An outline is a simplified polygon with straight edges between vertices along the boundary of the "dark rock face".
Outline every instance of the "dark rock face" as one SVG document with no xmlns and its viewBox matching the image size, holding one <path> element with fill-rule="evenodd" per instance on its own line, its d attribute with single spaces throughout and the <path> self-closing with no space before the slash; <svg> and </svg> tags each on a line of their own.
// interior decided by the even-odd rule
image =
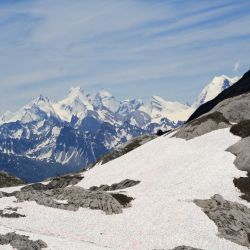
<svg viewBox="0 0 250 250">
<path fill-rule="evenodd" d="M 16 177 L 10 175 L 4 172 L 0 172 L 0 188 L 5 187 L 15 186 L 24 184 L 24 182 L 20 179 Z"/>
<path fill-rule="evenodd" d="M 250 136 L 250 120 L 242 120 L 244 121 L 240 121 L 238 124 L 232 125 L 232 126 L 230 130 L 230 132 L 237 136 L 239 136 L 243 138 L 248 137 Z"/>
<path fill-rule="evenodd" d="M 222 113 L 218 112 L 213 112 L 215 113 L 210 113 L 206 115 L 200 117 L 186 124 L 181 128 L 180 128 L 178 132 L 173 135 L 174 136 L 178 138 L 186 139 L 187 140 L 192 139 L 196 137 L 210 132 L 214 130 L 225 128 L 229 127 L 230 125 L 229 121 L 224 117 Z"/>
<path fill-rule="evenodd" d="M 118 183 L 112 184 L 111 186 L 107 185 L 102 185 L 98 187 L 97 186 L 93 186 L 89 188 L 89 190 L 94 191 L 112 191 L 122 189 L 128 188 L 136 185 L 140 183 L 140 181 L 136 181 L 128 179 L 126 179 Z"/>
<path fill-rule="evenodd" d="M 250 248 L 250 209 L 242 204 L 225 200 L 223 197 L 217 194 L 210 198 L 211 199 L 203 200 L 198 199 L 194 201 L 197 206 L 201 207 L 203 212 L 215 223 L 218 228 L 218 232 L 220 237 L 224 238 L 240 245 Z"/>
<path fill-rule="evenodd" d="M 233 182 L 235 186 L 236 187 L 241 191 L 242 195 L 240 197 L 245 200 L 249 202 L 250 202 L 250 174 L 248 173 L 246 177 L 234 178 Z"/>
<path fill-rule="evenodd" d="M 47 244 L 44 241 L 40 240 L 35 240 L 37 241 L 30 240 L 28 236 L 16 234 L 15 232 L 11 232 L 4 235 L 0 235 L 0 245 L 6 245 L 10 244 L 13 248 L 20 250 L 40 250 L 44 248 L 47 248 Z"/>
<path fill-rule="evenodd" d="M 190 117 L 187 122 L 189 122 L 201 116 L 210 111 L 218 104 L 224 100 L 230 98 L 234 97 L 250 92 L 250 71 L 247 71 L 239 81 L 230 87 L 226 89 L 222 92 L 216 97 L 210 101 L 200 106 Z"/>
</svg>

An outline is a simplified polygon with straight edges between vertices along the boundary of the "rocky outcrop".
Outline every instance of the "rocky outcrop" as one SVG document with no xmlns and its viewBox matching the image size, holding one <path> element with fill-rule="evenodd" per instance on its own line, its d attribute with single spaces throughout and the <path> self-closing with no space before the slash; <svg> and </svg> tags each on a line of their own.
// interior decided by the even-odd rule
<svg viewBox="0 0 250 250">
<path fill-rule="evenodd" d="M 112 191 L 122 189 L 128 188 L 136 185 L 140 183 L 140 181 L 136 181 L 128 179 L 126 179 L 118 183 L 112 184 L 111 186 L 107 185 L 100 185 L 99 187 L 95 186 L 90 187 L 89 190 L 94 191 Z"/>
<path fill-rule="evenodd" d="M 103 191 L 93 191 L 84 189 L 80 187 L 74 186 L 59 188 L 55 184 L 56 188 L 51 188 L 50 183 L 46 185 L 39 183 L 34 184 L 23 187 L 20 191 L 16 191 L 12 193 L 1 192 L 0 197 L 8 197 L 13 196 L 17 198 L 17 202 L 30 201 L 35 201 L 37 204 L 49 207 L 73 211 L 77 211 L 80 207 L 85 208 L 102 210 L 107 214 L 117 214 L 122 213 L 122 209 L 126 208 L 131 206 L 131 202 L 134 198 L 118 193 L 110 193 Z M 60 186 L 65 183 L 58 182 Z"/>
<path fill-rule="evenodd" d="M 48 184 L 36 183 L 23 187 L 21 190 L 25 191 L 32 190 L 48 190 L 58 188 L 64 188 L 71 185 L 75 185 L 83 179 L 84 177 L 79 174 L 71 174 L 63 176 L 53 178 Z"/>
<path fill-rule="evenodd" d="M 242 194 L 240 197 L 245 200 L 249 202 L 250 202 L 250 174 L 248 173 L 246 177 L 244 177 L 234 178 L 233 182 L 236 188 L 237 187 L 239 189 Z"/>
<path fill-rule="evenodd" d="M 202 135 L 210 132 L 214 130 L 225 128 L 229 127 L 230 125 L 229 121 L 224 117 L 222 113 L 218 112 L 213 112 L 215 113 L 208 114 L 200 117 L 195 120 L 191 121 L 191 122 L 186 124 L 178 130 L 178 132 L 173 135 L 175 137 L 184 139 L 189 140 Z"/>
<path fill-rule="evenodd" d="M 0 188 L 5 187 L 15 186 L 24 184 L 24 182 L 20 179 L 14 176 L 12 176 L 5 172 L 0 172 Z"/>
<path fill-rule="evenodd" d="M 250 118 L 250 93 L 246 93 L 235 97 L 229 98 L 222 101 L 213 108 L 209 113 L 216 112 L 221 112 L 226 119 L 233 123 L 238 123 L 245 120 L 249 120 Z"/>
<path fill-rule="evenodd" d="M 117 214 L 122 213 L 122 209 L 130 205 L 129 201 L 125 206 L 114 196 L 106 192 L 95 191 L 91 191 L 84 189 L 80 187 L 73 186 L 62 189 L 41 190 L 37 190 L 21 191 L 14 194 L 18 202 L 29 201 L 34 201 L 38 204 L 50 207 L 68 210 L 75 211 L 79 209 L 80 207 L 94 209 L 102 210 L 107 214 Z"/>
<path fill-rule="evenodd" d="M 5 218 L 16 218 L 25 217 L 25 215 L 17 213 L 18 208 L 7 208 L 3 210 L 0 210 L 0 217 Z"/>
<path fill-rule="evenodd" d="M 12 232 L 4 235 L 0 235 L 0 245 L 8 245 L 10 244 L 14 249 L 21 250 L 40 250 L 44 248 L 47 248 L 47 244 L 43 241 L 42 240 L 38 240 L 34 241 L 29 239 L 29 236 L 21 235 L 14 233 L 16 232 Z"/>
<path fill-rule="evenodd" d="M 232 125 L 231 129 L 230 130 L 231 133 L 237 136 L 239 136 L 243 138 L 249 137 L 250 135 L 250 120 L 244 120 L 242 121 L 241 121 L 237 124 Z"/>
<path fill-rule="evenodd" d="M 224 238 L 240 245 L 250 248 L 250 209 L 244 205 L 236 202 L 227 201 L 220 195 L 217 194 L 210 198 L 212 199 L 202 200 L 198 199 L 194 200 L 195 204 L 202 208 L 202 211 L 215 223 L 218 228 L 218 232 L 220 237 Z"/>
<path fill-rule="evenodd" d="M 250 172 L 250 156 L 249 152 L 250 144 L 250 137 L 245 137 L 247 138 L 242 139 L 238 142 L 234 144 L 227 149 L 228 152 L 230 152 L 236 156 L 236 158 L 234 161 L 235 166 L 240 170 L 246 171 Z"/>
</svg>

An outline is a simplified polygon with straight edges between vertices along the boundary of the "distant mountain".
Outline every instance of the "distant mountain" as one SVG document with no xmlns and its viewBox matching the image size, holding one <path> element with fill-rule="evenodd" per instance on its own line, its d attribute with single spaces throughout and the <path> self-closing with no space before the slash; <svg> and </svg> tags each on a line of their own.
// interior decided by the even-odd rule
<svg viewBox="0 0 250 250">
<path fill-rule="evenodd" d="M 67 97 L 60 101 L 54 102 L 41 95 L 15 113 L 7 112 L 0 119 L 0 170 L 6 171 L 21 178 L 26 181 L 38 181 L 46 178 L 64 173 L 78 170 L 96 162 L 100 157 L 109 152 L 117 146 L 133 138 L 147 134 L 153 134 L 160 129 L 166 130 L 179 127 L 192 114 L 196 107 L 215 95 L 221 90 L 232 85 L 235 79 L 231 79 L 224 76 L 215 78 L 202 92 L 195 105 L 190 106 L 177 102 L 166 101 L 161 97 L 157 96 L 153 96 L 149 104 L 145 104 L 140 100 L 134 99 L 130 99 L 119 101 L 110 93 L 106 90 L 102 90 L 94 94 L 85 93 L 83 89 L 79 87 L 71 88 Z"/>
<path fill-rule="evenodd" d="M 193 105 L 194 108 L 198 108 L 201 105 L 211 100 L 224 90 L 231 86 L 240 79 L 238 78 L 240 77 L 235 77 L 231 78 L 224 75 L 220 75 L 222 76 L 218 76 L 214 77 L 212 81 L 203 89 L 201 93 L 196 100 Z"/>
</svg>

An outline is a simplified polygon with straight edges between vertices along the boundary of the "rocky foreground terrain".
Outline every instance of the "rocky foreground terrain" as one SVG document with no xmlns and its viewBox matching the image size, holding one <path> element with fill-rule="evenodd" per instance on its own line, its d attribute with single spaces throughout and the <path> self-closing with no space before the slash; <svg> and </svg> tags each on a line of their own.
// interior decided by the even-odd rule
<svg viewBox="0 0 250 250">
<path fill-rule="evenodd" d="M 0 189 L 0 245 L 5 249 L 132 249 L 140 250 L 167 249 L 173 250 L 217 249 L 233 250 L 250 248 L 250 180 L 248 172 L 250 171 L 249 158 L 250 119 L 249 115 L 250 95 L 250 72 L 247 72 L 238 82 L 224 91 L 207 105 L 201 106 L 181 128 L 149 141 L 138 147 L 128 147 L 124 154 L 114 154 L 100 160 L 98 164 L 86 171 L 59 177 L 43 182 Z M 133 145 L 139 145 L 138 141 Z"/>
</svg>

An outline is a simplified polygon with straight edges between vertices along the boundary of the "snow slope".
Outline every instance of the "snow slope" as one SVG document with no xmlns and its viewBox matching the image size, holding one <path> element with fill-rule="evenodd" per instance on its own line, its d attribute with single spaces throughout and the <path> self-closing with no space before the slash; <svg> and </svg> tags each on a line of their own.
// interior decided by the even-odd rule
<svg viewBox="0 0 250 250">
<path fill-rule="evenodd" d="M 123 214 L 113 215 L 107 215 L 98 210 L 81 209 L 75 212 L 62 210 L 40 206 L 33 202 L 18 203 L 21 212 L 27 216 L 16 220 L 3 218 L 0 223 L 0 233 L 14 230 L 18 233 L 30 235 L 34 239 L 42 239 L 49 245 L 49 249 L 72 249 L 133 249 L 137 250 L 168 249 L 181 245 L 186 245 L 203 249 L 222 250 L 247 249 L 217 236 L 217 226 L 193 203 L 193 199 L 206 199 L 216 194 L 220 194 L 227 200 L 236 201 L 247 204 L 239 198 L 240 192 L 233 186 L 233 177 L 245 176 L 244 172 L 237 170 L 233 163 L 235 158 L 231 153 L 224 151 L 230 146 L 239 140 L 239 137 L 233 136 L 228 129 L 221 129 L 188 141 L 167 136 L 163 136 L 151 141 L 123 156 L 103 165 L 99 165 L 84 173 L 84 179 L 77 185 L 87 188 L 96 185 L 117 183 L 125 179 L 139 180 L 142 182 L 135 186 L 121 191 L 135 198 L 132 202 L 132 207 L 123 210 Z M 0 209 L 7 206 L 18 206 L 13 203 L 14 198 L 1 198 Z"/>
</svg>

